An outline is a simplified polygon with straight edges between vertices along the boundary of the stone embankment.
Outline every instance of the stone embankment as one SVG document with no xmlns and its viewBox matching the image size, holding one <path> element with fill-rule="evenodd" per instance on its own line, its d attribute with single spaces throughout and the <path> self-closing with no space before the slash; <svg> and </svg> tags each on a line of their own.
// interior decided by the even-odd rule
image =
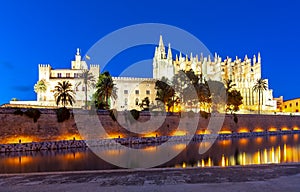
<svg viewBox="0 0 300 192">
<path fill-rule="evenodd" d="M 1 144 L 0 147 L 0 152 L 3 153 L 15 152 L 30 151 L 52 150 L 57 150 L 75 148 L 83 148 L 87 147 L 86 143 L 82 140 L 61 140 L 63 141 L 35 142 L 27 143 L 7 144 Z"/>
<path fill-rule="evenodd" d="M 104 146 L 115 145 L 118 143 L 124 145 L 151 144 L 155 145 L 163 143 L 168 141 L 172 142 L 176 142 L 191 141 L 198 142 L 215 139 L 222 140 L 238 138 L 244 138 L 264 136 L 275 135 L 300 134 L 299 130 L 294 131 L 287 131 L 265 132 L 253 132 L 241 133 L 221 134 L 193 135 L 195 136 L 190 135 L 180 136 L 170 136 L 148 137 L 135 137 L 125 138 L 107 139 L 91 140 L 87 141 L 81 140 L 65 140 L 59 141 L 37 142 L 26 143 L 6 144 L 0 144 L 0 153 L 18 152 L 27 151 L 55 150 L 67 149 L 74 148 L 85 148 L 88 146 Z"/>
</svg>

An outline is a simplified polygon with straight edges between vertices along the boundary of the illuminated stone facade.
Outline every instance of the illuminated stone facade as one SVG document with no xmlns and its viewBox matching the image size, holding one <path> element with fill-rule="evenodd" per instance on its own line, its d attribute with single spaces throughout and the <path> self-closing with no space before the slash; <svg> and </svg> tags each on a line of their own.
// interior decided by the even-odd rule
<svg viewBox="0 0 300 192">
<path fill-rule="evenodd" d="M 209 54 L 207 58 L 201 54 L 199 58 L 198 55 L 194 56 L 191 52 L 190 57 L 187 56 L 183 57 L 181 53 L 173 59 L 170 45 L 169 43 L 167 54 L 166 52 L 162 36 L 160 36 L 159 44 L 155 51 L 155 55 L 153 59 L 153 79 L 160 79 L 163 77 L 167 77 L 170 81 L 174 75 L 178 73 L 179 70 L 189 71 L 191 68 L 195 73 L 197 75 L 202 75 L 203 78 L 207 80 L 214 80 L 219 81 L 232 80 L 236 86 L 234 88 L 241 92 L 243 99 L 243 106 L 240 108 L 245 111 L 252 111 L 257 110 L 258 104 L 258 93 L 253 91 L 253 87 L 257 80 L 261 78 L 261 57 L 259 53 L 251 59 L 246 55 L 243 60 L 237 57 L 234 59 L 228 57 L 224 60 L 218 55 L 216 53 L 212 59 Z M 273 98 L 273 91 L 267 87 L 267 90 L 263 91 L 262 96 L 262 111 L 276 111 L 276 102 Z M 268 79 L 265 79 L 267 83 L 268 86 Z"/>
<path fill-rule="evenodd" d="M 148 97 L 151 105 L 156 105 L 155 96 L 156 98 L 155 82 L 156 80 L 166 76 L 170 80 L 180 70 L 187 71 L 191 69 L 198 75 L 202 75 L 203 79 L 221 81 L 232 80 L 237 90 L 241 92 L 243 99 L 243 104 L 240 110 L 245 112 L 256 111 L 258 107 L 258 93 L 253 91 L 253 87 L 257 80 L 261 78 L 261 57 L 259 53 L 251 59 L 246 56 L 243 60 L 237 57 L 234 59 L 228 57 L 222 60 L 220 56 L 215 54 L 213 58 L 209 55 L 205 57 L 201 54 L 199 58 L 198 55 L 193 56 L 192 53 L 188 56 L 177 55 L 173 59 L 172 50 L 169 43 L 167 51 L 161 35 L 159 43 L 155 50 L 153 61 L 153 78 L 117 77 L 113 77 L 117 92 L 117 99 L 112 99 L 111 107 L 120 110 L 140 109 L 139 105 L 144 98 Z M 56 106 L 53 91 L 58 82 L 69 81 L 76 92 L 76 102 L 74 107 L 83 107 L 85 98 L 85 86 L 83 82 L 79 83 L 78 74 L 89 67 L 81 57 L 79 49 L 78 48 L 74 61 L 71 61 L 71 69 L 54 69 L 48 64 L 39 64 L 39 80 L 45 80 L 47 88 L 46 92 L 37 92 L 37 101 L 11 101 L 10 104 L 24 104 L 44 106 Z M 267 88 L 262 94 L 262 111 L 276 111 L 276 102 L 273 98 L 273 94 L 271 89 Z M 97 81 L 100 71 L 100 65 L 90 65 L 89 70 Z M 90 101 L 94 90 L 88 88 L 88 101 Z"/>
<path fill-rule="evenodd" d="M 282 106 L 282 112 L 297 113 L 299 113 L 300 111 L 300 98 L 296 98 L 294 99 L 283 101 Z"/>
<path fill-rule="evenodd" d="M 78 48 L 75 56 L 75 60 L 71 62 L 71 69 L 54 69 L 48 64 L 39 64 L 38 66 L 39 70 L 39 74 L 38 81 L 43 80 L 46 85 L 46 92 L 37 92 L 37 101 L 11 101 L 10 104 L 22 106 L 31 105 L 31 106 L 52 107 L 57 107 L 55 100 L 54 93 L 54 89 L 58 82 L 69 81 L 72 85 L 72 87 L 76 93 L 75 96 L 76 103 L 72 106 L 79 108 L 83 107 L 85 102 L 85 90 L 86 88 L 84 84 L 82 79 L 78 78 L 80 73 L 88 69 L 86 62 L 82 59 Z M 89 72 L 94 76 L 95 81 L 99 78 L 100 67 L 99 65 L 89 65 Z M 87 99 L 89 102 L 94 91 L 93 89 L 88 87 L 88 95 Z"/>
</svg>

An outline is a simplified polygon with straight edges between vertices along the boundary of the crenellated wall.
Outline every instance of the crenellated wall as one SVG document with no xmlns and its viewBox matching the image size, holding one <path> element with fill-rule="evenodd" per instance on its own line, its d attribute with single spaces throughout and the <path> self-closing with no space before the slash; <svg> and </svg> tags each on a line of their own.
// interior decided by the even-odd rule
<svg viewBox="0 0 300 192">
<path fill-rule="evenodd" d="M 21 141 L 21 142 L 42 141 L 46 141 L 71 139 L 82 139 L 76 125 L 86 126 L 88 132 L 96 135 L 98 130 L 89 130 L 90 126 L 87 123 L 93 123 L 93 121 L 86 122 L 75 119 L 72 111 L 70 119 L 60 123 L 57 122 L 57 118 L 55 110 L 49 109 L 38 109 L 42 112 L 40 118 L 35 122 L 24 114 L 20 115 L 14 114 L 17 109 L 2 108 L 0 111 L 0 143 L 9 143 Z M 193 134 L 193 132 L 186 127 L 192 127 L 194 119 L 187 114 L 168 114 L 163 122 L 158 122 L 159 117 L 161 117 L 161 114 L 156 114 L 153 119 L 153 132 L 146 134 L 138 134 L 127 130 L 134 130 L 134 124 L 128 124 L 127 129 L 123 128 L 118 122 L 113 120 L 106 111 L 98 113 L 99 120 L 110 138 L 121 137 L 152 136 L 156 136 L 177 134 L 178 135 Z M 226 132 L 254 132 L 269 131 L 292 130 L 299 130 L 300 126 L 300 116 L 280 115 L 237 115 L 237 124 L 234 120 L 234 115 L 226 115 L 221 131 Z M 198 125 L 198 129 L 197 133 L 203 133 L 207 127 L 210 118 L 207 119 L 200 117 Z M 149 113 L 141 113 L 139 120 L 141 122 L 147 122 L 150 118 Z M 179 121 L 183 131 L 175 133 L 179 123 Z M 81 116 L 88 116 L 90 112 L 81 112 Z M 118 119 L 124 114 L 119 114 Z M 26 109 L 22 109 L 24 112 Z"/>
</svg>

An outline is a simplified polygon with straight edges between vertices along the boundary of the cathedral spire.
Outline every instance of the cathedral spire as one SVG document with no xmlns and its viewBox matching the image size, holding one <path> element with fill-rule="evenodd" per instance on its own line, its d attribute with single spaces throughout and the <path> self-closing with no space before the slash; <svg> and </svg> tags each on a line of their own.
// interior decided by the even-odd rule
<svg viewBox="0 0 300 192">
<path fill-rule="evenodd" d="M 160 53 L 161 59 L 165 59 L 166 58 L 166 54 L 164 45 L 162 37 L 162 35 L 160 35 L 159 46 L 158 48 Z"/>
<path fill-rule="evenodd" d="M 261 56 L 259 51 L 258 53 L 257 62 L 260 63 L 261 63 Z"/>
<path fill-rule="evenodd" d="M 168 53 L 167 57 L 168 59 L 172 59 L 172 55 L 171 46 L 169 42 L 168 47 Z"/>
</svg>

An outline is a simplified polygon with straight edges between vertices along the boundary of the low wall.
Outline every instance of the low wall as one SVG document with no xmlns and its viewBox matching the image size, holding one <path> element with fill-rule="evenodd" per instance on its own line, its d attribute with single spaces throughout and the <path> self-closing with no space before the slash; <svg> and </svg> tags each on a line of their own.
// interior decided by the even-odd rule
<svg viewBox="0 0 300 192">
<path fill-rule="evenodd" d="M 158 122 L 162 114 L 156 114 L 152 120 L 153 128 L 158 128 L 147 134 L 130 132 L 133 125 L 128 124 L 129 126 L 125 129 L 116 121 L 111 118 L 108 112 L 102 112 L 98 113 L 98 118 L 107 133 L 106 136 L 100 135 L 99 130 L 95 129 L 95 119 L 81 121 L 81 118 L 75 118 L 73 113 L 71 110 L 71 117 L 67 120 L 61 123 L 57 122 L 56 110 L 50 109 L 39 109 L 41 114 L 37 122 L 34 122 L 32 118 L 27 117 L 25 114 L 21 115 L 13 114 L 17 109 L 3 108 L 0 111 L 0 143 L 10 143 L 38 141 L 46 141 L 83 139 L 92 134 L 95 139 L 100 137 L 103 138 L 129 137 L 144 136 L 156 136 L 178 134 L 178 135 L 193 134 L 193 133 L 188 127 L 192 126 L 194 120 L 188 114 L 168 114 L 163 122 Z M 254 132 L 269 131 L 298 130 L 300 127 L 300 116 L 280 115 L 243 115 L 237 114 L 237 122 L 234 121 L 234 115 L 226 115 L 221 131 L 226 132 Z M 198 134 L 203 133 L 207 128 L 210 118 L 209 116 L 207 119 L 200 117 L 198 125 Z M 140 122 L 147 122 L 150 118 L 149 113 L 141 113 L 139 119 Z M 75 115 L 81 117 L 89 117 L 89 111 L 84 111 Z M 179 132 L 175 132 L 180 122 L 181 129 L 185 131 Z M 80 134 L 77 128 L 80 124 Z M 118 118 L 122 117 L 122 114 L 118 114 Z M 22 109 L 24 112 L 26 109 Z"/>
</svg>

